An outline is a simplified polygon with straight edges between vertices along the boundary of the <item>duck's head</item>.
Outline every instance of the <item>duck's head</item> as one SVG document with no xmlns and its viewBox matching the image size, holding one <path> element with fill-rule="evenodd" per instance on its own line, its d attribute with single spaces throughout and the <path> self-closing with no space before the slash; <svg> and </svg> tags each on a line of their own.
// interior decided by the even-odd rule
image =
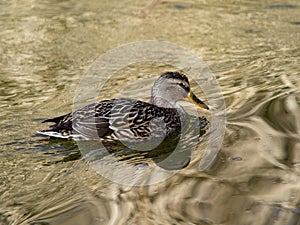
<svg viewBox="0 0 300 225">
<path fill-rule="evenodd" d="M 194 104 L 199 107 L 206 109 L 210 109 L 206 104 L 193 94 L 190 88 L 189 80 L 185 75 L 178 72 L 166 72 L 159 77 L 155 82 L 152 88 L 151 93 L 151 102 L 156 105 L 160 107 L 174 107 L 177 101 L 184 101 L 182 100 L 188 101 Z"/>
</svg>

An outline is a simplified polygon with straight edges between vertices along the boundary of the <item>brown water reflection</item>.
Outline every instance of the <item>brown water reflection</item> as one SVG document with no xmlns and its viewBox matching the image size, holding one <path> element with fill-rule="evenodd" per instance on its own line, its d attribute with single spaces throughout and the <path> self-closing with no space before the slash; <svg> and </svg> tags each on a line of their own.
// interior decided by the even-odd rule
<svg viewBox="0 0 300 225">
<path fill-rule="evenodd" d="M 97 1 L 5 1 L 0 3 L 0 107 L 0 140 L 0 224 L 196 224 L 224 224 L 228 225 L 253 224 L 289 224 L 299 224 L 300 182 L 299 167 L 300 153 L 300 89 L 300 29 L 299 22 L 300 4 L 297 0 L 281 1 L 225 1 L 161 1 L 146 18 L 140 18 L 138 13 L 150 3 L 145 1 Z M 227 103 L 227 129 L 226 136 L 216 162 L 207 173 L 199 173 L 198 166 L 201 155 L 196 152 L 190 165 L 165 182 L 147 187 L 132 187 L 117 185 L 101 177 L 82 161 L 75 143 L 56 141 L 50 143 L 35 136 L 36 131 L 44 128 L 40 120 L 70 111 L 76 86 L 89 65 L 101 54 L 122 44 L 148 39 L 169 41 L 190 49 L 203 58 L 217 78 Z M 121 85 L 135 77 L 148 77 L 167 68 L 157 65 L 153 68 L 130 68 L 118 77 L 112 86 Z M 147 84 L 132 91 L 138 97 L 141 89 L 145 93 L 151 84 Z"/>
</svg>

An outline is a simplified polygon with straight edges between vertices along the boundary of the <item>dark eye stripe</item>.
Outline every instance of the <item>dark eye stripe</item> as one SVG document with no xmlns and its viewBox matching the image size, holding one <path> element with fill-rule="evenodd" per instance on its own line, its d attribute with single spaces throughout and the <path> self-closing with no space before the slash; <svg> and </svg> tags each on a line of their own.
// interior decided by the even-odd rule
<svg viewBox="0 0 300 225">
<path fill-rule="evenodd" d="M 189 92 L 190 91 L 190 87 L 185 85 L 182 83 L 178 83 L 179 86 L 183 88 L 186 92 Z"/>
</svg>

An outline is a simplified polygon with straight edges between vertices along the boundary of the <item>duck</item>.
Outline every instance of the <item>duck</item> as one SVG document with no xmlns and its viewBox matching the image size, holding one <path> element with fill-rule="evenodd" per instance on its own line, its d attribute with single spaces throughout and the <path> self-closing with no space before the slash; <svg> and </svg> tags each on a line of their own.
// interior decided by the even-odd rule
<svg viewBox="0 0 300 225">
<path fill-rule="evenodd" d="M 134 99 L 124 98 L 119 98 L 104 100 L 90 104 L 67 114 L 49 119 L 44 120 L 42 123 L 53 123 L 48 129 L 37 132 L 42 135 L 54 138 L 59 138 L 79 140 L 95 140 L 112 141 L 143 142 L 151 137 L 159 138 L 161 136 L 167 137 L 177 132 L 181 129 L 183 121 L 185 121 L 188 115 L 183 108 L 178 102 L 183 101 L 187 101 L 202 109 L 209 110 L 209 107 L 191 91 L 190 84 L 187 76 L 179 72 L 166 72 L 157 78 L 152 87 L 151 94 L 150 103 Z M 199 127 L 202 131 L 209 123 L 205 117 L 199 117 Z"/>
</svg>

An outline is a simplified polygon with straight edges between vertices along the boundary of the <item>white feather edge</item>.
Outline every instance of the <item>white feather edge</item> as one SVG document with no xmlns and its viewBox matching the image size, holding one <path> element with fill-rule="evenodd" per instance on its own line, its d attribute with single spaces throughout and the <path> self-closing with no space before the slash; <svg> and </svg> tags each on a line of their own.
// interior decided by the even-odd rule
<svg viewBox="0 0 300 225">
<path fill-rule="evenodd" d="M 72 138 L 75 139 L 80 137 L 80 135 L 76 135 L 72 134 L 68 135 L 63 135 L 59 133 L 50 131 L 41 132 L 43 131 L 37 131 L 37 133 L 45 136 L 48 136 L 57 138 L 68 139 Z"/>
<path fill-rule="evenodd" d="M 64 135 L 61 134 L 56 132 L 48 131 L 43 132 L 41 131 L 37 131 L 37 133 L 42 135 L 45 136 L 57 138 L 64 139 L 70 139 L 82 141 L 87 140 L 102 140 L 104 139 L 102 139 L 98 137 L 95 139 L 90 139 L 85 137 L 80 134 L 76 134 Z M 113 141 L 117 140 L 116 137 L 113 137 L 109 138 L 109 137 L 105 139 L 107 141 Z"/>
</svg>

